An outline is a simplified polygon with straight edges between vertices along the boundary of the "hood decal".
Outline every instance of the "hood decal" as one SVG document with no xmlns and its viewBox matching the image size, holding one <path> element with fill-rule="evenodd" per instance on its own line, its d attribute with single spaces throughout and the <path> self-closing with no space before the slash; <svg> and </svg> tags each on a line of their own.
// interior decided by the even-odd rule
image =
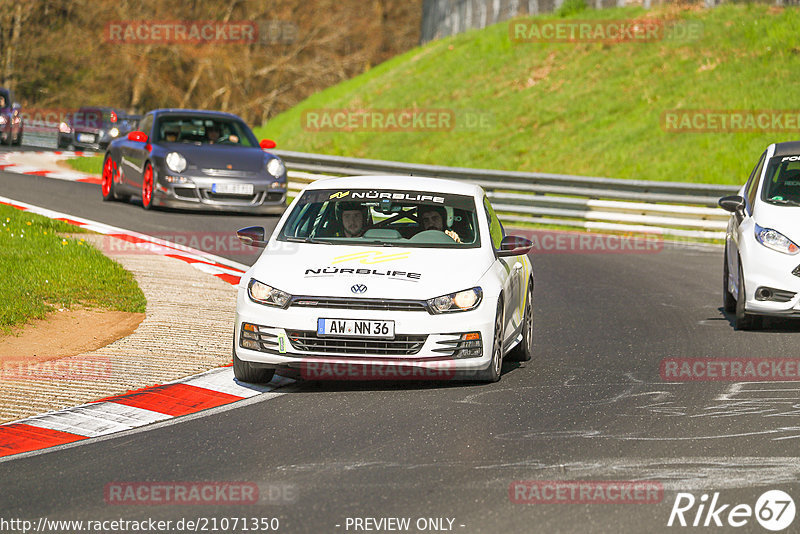
<svg viewBox="0 0 800 534">
<path fill-rule="evenodd" d="M 331 260 L 331 264 L 335 264 L 349 262 L 355 262 L 368 265 L 406 259 L 410 258 L 411 252 L 393 253 L 385 253 L 378 251 L 366 251 L 335 257 Z"/>
<path fill-rule="evenodd" d="M 362 268 L 319 267 L 317 268 L 305 268 L 304 278 L 329 277 L 343 277 L 366 276 L 373 276 L 405 281 L 419 281 L 421 278 L 421 273 L 417 273 L 394 270 L 385 270 Z"/>
</svg>

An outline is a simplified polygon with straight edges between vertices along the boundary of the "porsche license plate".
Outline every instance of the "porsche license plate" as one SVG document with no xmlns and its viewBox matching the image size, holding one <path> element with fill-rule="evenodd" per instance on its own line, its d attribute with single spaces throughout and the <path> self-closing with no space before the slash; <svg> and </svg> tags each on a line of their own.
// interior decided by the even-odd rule
<svg viewBox="0 0 800 534">
<path fill-rule="evenodd" d="M 87 134 L 79 133 L 78 135 L 77 133 L 77 138 L 78 142 L 91 143 L 95 142 L 95 136 L 92 134 Z"/>
<path fill-rule="evenodd" d="M 317 335 L 320 336 L 357 337 L 368 338 L 379 338 L 390 339 L 394 338 L 394 321 L 374 320 L 362 320 L 318 318 Z"/>
<path fill-rule="evenodd" d="M 253 184 L 232 184 L 224 183 L 220 184 L 214 183 L 212 186 L 212 192 L 219 194 L 248 195 L 253 195 L 254 189 Z"/>
</svg>

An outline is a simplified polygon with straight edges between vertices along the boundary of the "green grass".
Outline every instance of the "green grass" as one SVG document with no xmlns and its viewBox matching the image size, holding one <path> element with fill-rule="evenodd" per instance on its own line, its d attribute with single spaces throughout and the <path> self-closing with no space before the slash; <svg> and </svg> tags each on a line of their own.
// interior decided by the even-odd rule
<svg viewBox="0 0 800 534">
<path fill-rule="evenodd" d="M 78 227 L 19 210 L 0 204 L 0 271 L 4 274 L 0 279 L 0 334 L 9 334 L 18 326 L 33 318 L 42 318 L 56 306 L 67 308 L 77 305 L 130 312 L 145 312 L 146 299 L 130 273 L 80 238 L 64 238 L 59 233 L 86 233 Z"/>
<path fill-rule="evenodd" d="M 71 158 L 65 161 L 69 166 L 75 170 L 96 175 L 101 175 L 102 173 L 103 155 L 97 155 L 89 157 L 81 157 Z"/>
<path fill-rule="evenodd" d="M 743 184 L 761 152 L 770 143 L 800 138 L 800 133 L 668 133 L 661 128 L 662 112 L 673 109 L 800 110 L 800 87 L 795 78 L 800 69 L 800 11 L 795 8 L 778 9 L 762 5 L 722 5 L 710 10 L 662 8 L 646 11 L 637 7 L 602 10 L 576 10 L 572 4 L 562 13 L 573 19 L 613 19 L 668 15 L 703 25 L 702 35 L 693 41 L 667 40 L 654 42 L 553 44 L 510 42 L 507 22 L 437 41 L 403 54 L 355 78 L 320 92 L 256 130 L 257 136 L 275 139 L 281 149 L 358 157 L 481 168 L 549 172 L 622 178 L 730 184 Z M 342 108 L 355 109 L 437 108 L 453 110 L 459 120 L 474 111 L 489 119 L 487 126 L 470 127 L 460 124 L 450 132 L 315 132 L 303 127 L 303 111 Z"/>
</svg>

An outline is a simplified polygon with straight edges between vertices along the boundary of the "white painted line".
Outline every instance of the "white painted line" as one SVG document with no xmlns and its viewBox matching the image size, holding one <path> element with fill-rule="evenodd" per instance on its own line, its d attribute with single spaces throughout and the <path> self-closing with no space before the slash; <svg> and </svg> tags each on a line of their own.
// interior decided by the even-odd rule
<svg viewBox="0 0 800 534">
<path fill-rule="evenodd" d="M 243 383 L 234 380 L 232 367 L 225 368 L 215 369 L 199 375 L 178 381 L 180 383 L 203 388 L 240 397 L 247 398 L 274 390 L 278 388 L 296 382 L 292 379 L 276 375 L 270 383 L 260 385 Z"/>
</svg>

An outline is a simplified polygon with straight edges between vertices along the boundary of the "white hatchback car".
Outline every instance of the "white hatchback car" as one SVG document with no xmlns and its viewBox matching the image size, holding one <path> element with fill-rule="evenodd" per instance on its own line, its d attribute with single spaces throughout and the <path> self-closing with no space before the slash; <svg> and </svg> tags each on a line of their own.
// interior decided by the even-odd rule
<svg viewBox="0 0 800 534">
<path fill-rule="evenodd" d="M 269 382 L 277 368 L 296 368 L 309 379 L 323 376 L 302 371 L 347 366 L 347 376 L 328 374 L 330 378 L 364 379 L 434 377 L 499 381 L 504 355 L 523 361 L 530 359 L 533 349 L 533 273 L 528 254 L 533 243 L 521 237 L 507 236 L 482 187 L 456 181 L 402 176 L 366 176 L 323 179 L 308 186 L 293 202 L 268 240 L 262 227 L 244 228 L 237 233 L 243 243 L 266 248 L 254 265 L 242 276 L 238 289 L 233 355 L 235 377 L 246 382 Z"/>
<path fill-rule="evenodd" d="M 735 312 L 735 328 L 740 329 L 761 328 L 763 316 L 800 317 L 800 249 L 797 244 L 800 240 L 800 141 L 771 144 L 760 157 L 747 182 L 737 195 L 722 198 L 719 202 L 721 207 L 732 213 L 727 229 L 723 275 L 723 304 L 726 312 Z"/>
</svg>

